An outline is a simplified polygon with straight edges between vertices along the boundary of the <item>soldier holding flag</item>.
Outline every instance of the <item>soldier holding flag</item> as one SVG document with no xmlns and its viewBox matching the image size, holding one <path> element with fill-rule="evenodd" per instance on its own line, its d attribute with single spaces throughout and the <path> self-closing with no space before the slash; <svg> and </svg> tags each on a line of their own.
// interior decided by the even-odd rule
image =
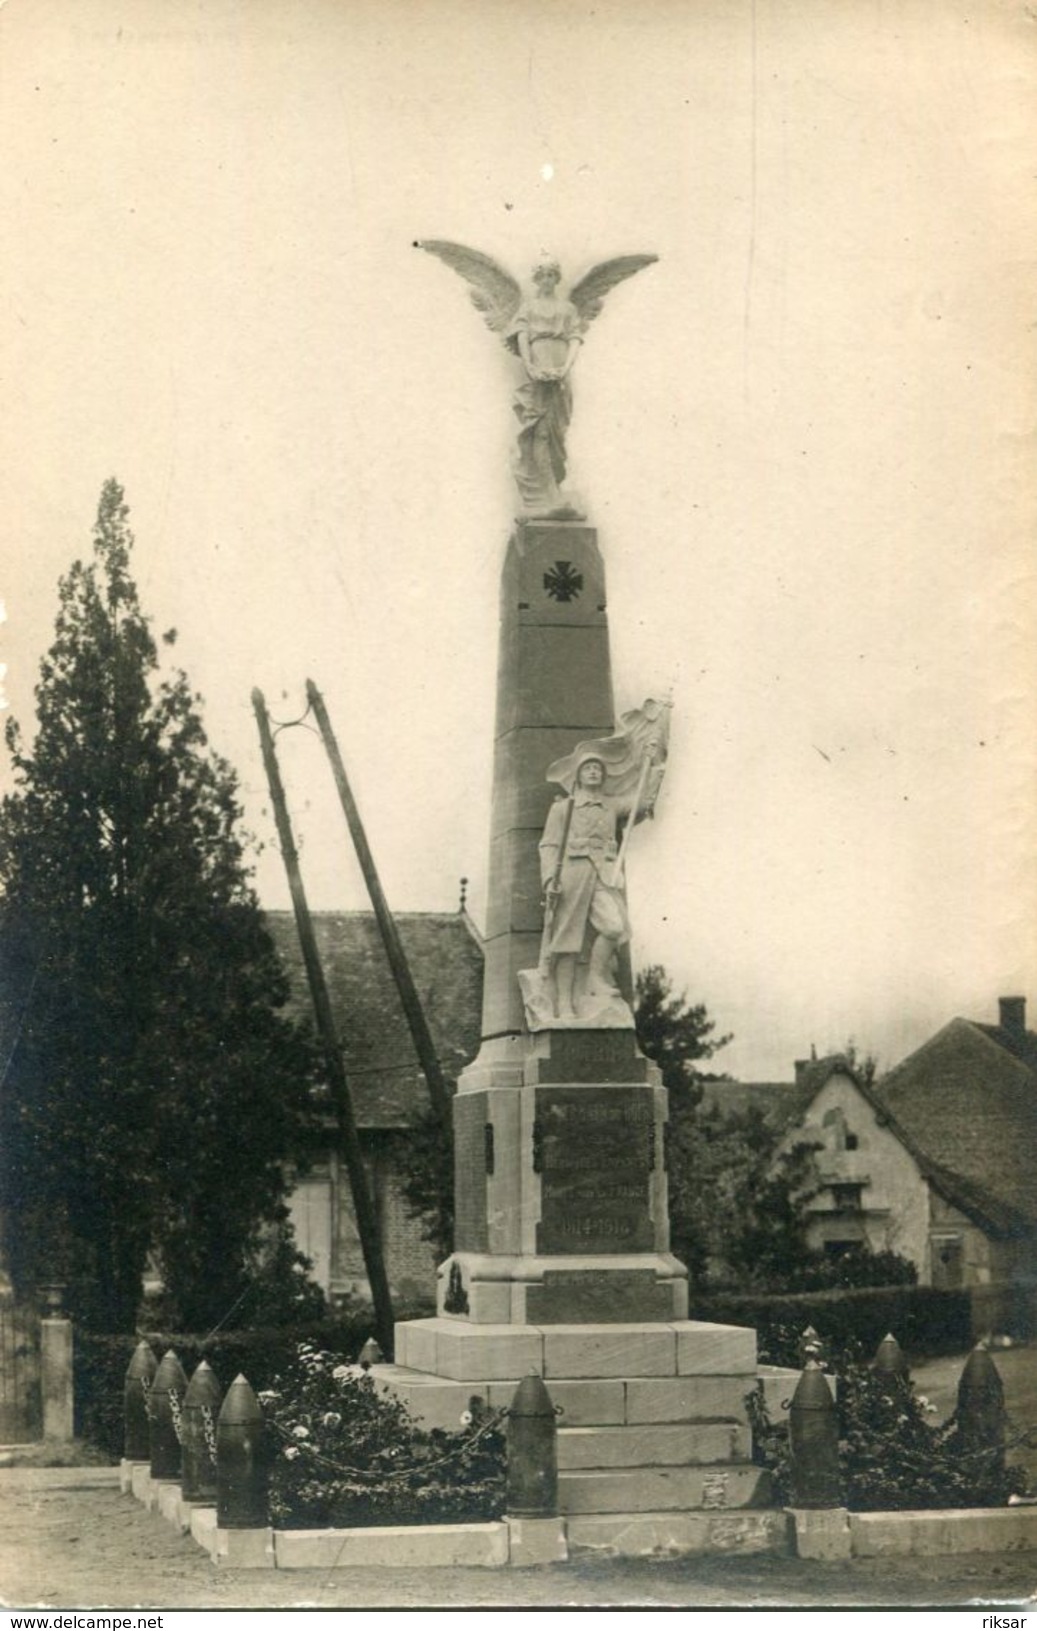
<svg viewBox="0 0 1037 1631">
<path fill-rule="evenodd" d="M 616 983 L 616 951 L 631 937 L 622 876 L 626 845 L 633 825 L 653 813 L 664 769 L 669 704 L 651 701 L 621 717 L 621 730 L 613 737 L 583 742 L 548 768 L 547 779 L 562 785 L 567 795 L 552 805 L 539 848 L 545 895 L 545 919 L 539 975 L 555 1023 L 593 1022 L 595 1015 L 621 999 Z"/>
</svg>

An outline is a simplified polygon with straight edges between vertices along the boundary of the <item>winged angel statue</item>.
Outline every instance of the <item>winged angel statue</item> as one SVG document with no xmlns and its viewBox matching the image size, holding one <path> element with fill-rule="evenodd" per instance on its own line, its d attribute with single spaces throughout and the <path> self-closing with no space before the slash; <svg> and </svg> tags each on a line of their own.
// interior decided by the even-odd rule
<svg viewBox="0 0 1037 1631">
<path fill-rule="evenodd" d="M 600 314 L 604 298 L 612 288 L 659 258 L 651 253 L 615 257 L 596 265 L 569 289 L 568 299 L 560 295 L 561 269 L 556 259 L 542 258 L 532 270 L 532 289 L 524 295 L 519 283 L 504 267 L 483 252 L 449 241 L 425 239 L 416 244 L 458 272 L 471 286 L 471 300 L 490 328 L 521 361 L 524 374 L 514 393 L 513 406 L 519 425 L 513 468 L 520 498 L 520 515 L 549 519 L 583 519 L 580 510 L 562 490 L 566 472 L 566 434 L 571 415 L 572 397 L 570 375 L 587 327 Z"/>
</svg>

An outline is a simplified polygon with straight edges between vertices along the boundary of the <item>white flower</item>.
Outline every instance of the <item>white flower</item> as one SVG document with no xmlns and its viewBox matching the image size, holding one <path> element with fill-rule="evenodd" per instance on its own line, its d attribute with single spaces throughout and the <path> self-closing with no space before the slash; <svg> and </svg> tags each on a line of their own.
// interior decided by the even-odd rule
<svg viewBox="0 0 1037 1631">
<path fill-rule="evenodd" d="M 308 1427 L 301 1424 L 293 1427 L 292 1432 L 293 1436 L 298 1439 L 305 1439 L 310 1436 Z"/>
<path fill-rule="evenodd" d="M 343 1364 L 334 1368 L 331 1373 L 333 1379 L 340 1380 L 346 1379 L 351 1374 L 351 1367 L 347 1365 Z"/>
<path fill-rule="evenodd" d="M 299 1456 L 299 1449 L 295 1446 L 287 1446 L 284 1451 L 285 1458 L 291 1460 Z"/>
<path fill-rule="evenodd" d="M 474 1419 L 471 1410 L 464 1410 L 459 1417 L 460 1424 L 465 1427 L 470 1426 Z"/>
<path fill-rule="evenodd" d="M 264 1390 L 259 1392 L 257 1396 L 260 1403 L 265 1404 L 271 1404 L 281 1397 L 279 1393 L 273 1390 Z"/>
<path fill-rule="evenodd" d="M 341 1425 L 342 1417 L 340 1413 L 336 1412 L 326 1412 L 322 1419 L 323 1425 L 327 1428 L 335 1428 Z"/>
</svg>

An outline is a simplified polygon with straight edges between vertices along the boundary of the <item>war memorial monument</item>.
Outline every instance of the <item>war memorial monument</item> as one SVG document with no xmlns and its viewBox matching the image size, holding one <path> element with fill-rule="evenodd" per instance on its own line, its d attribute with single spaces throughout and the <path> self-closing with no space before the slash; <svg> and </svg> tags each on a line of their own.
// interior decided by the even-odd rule
<svg viewBox="0 0 1037 1631">
<path fill-rule="evenodd" d="M 514 357 L 516 518 L 503 561 L 481 1050 L 460 1077 L 454 1102 L 456 1249 L 438 1273 L 437 1317 L 397 1324 L 395 1362 L 377 1374 L 426 1424 L 454 1429 L 473 1395 L 505 1407 L 523 1376 L 540 1374 L 559 1412 L 559 1503 L 571 1543 L 625 1552 L 767 1548 L 783 1515 L 766 1509 L 761 1470 L 752 1464 L 744 1400 L 758 1375 L 754 1330 L 688 1320 L 687 1271 L 669 1250 L 665 1130 L 668 1106 L 658 1070 L 636 1047 L 628 946 L 630 931 L 624 864 L 628 842 L 651 845 L 651 830 L 634 830 L 654 809 L 665 766 L 669 704 L 655 700 L 615 718 L 604 562 L 583 502 L 564 488 L 572 374 L 583 340 L 612 287 L 652 264 L 654 255 L 629 255 L 601 263 L 562 295 L 559 264 L 546 258 L 536 265 L 530 292 L 489 256 L 447 241 L 419 244 L 467 280 L 474 304 Z"/>
</svg>

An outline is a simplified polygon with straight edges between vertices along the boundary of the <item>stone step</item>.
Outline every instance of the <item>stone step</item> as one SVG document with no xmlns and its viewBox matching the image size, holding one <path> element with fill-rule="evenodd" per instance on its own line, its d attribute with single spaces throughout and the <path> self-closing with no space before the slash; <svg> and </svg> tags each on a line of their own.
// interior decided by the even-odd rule
<svg viewBox="0 0 1037 1631">
<path fill-rule="evenodd" d="M 698 1377 L 549 1379 L 547 1384 L 552 1400 L 560 1409 L 560 1427 L 683 1424 L 743 1423 L 746 1419 L 744 1400 L 753 1385 L 754 1377 L 707 1375 Z M 456 1381 L 397 1365 L 378 1365 L 371 1370 L 377 1385 L 402 1400 L 425 1426 L 456 1431 L 473 1395 L 495 1409 L 508 1408 L 521 1379 L 518 1374 L 508 1380 Z M 792 1391 L 784 1377 L 776 1384 L 783 1398 Z"/>
<path fill-rule="evenodd" d="M 564 1515 L 584 1513 L 617 1513 L 630 1514 L 676 1510 L 687 1512 L 724 1510 L 765 1504 L 769 1491 L 769 1477 L 763 1469 L 754 1466 L 736 1465 L 726 1467 L 655 1466 L 613 1470 L 572 1470 L 558 1473 L 559 1509 Z"/>
<path fill-rule="evenodd" d="M 627 1467 L 747 1462 L 752 1449 L 749 1427 L 731 1421 L 706 1424 L 645 1424 L 622 1426 L 561 1426 L 556 1440 L 559 1470 L 594 1469 L 614 1469 Z"/>
<path fill-rule="evenodd" d="M 787 1518 L 784 1511 L 744 1510 L 726 1512 L 712 1510 L 695 1512 L 663 1511 L 620 1514 L 572 1514 L 565 1520 L 570 1556 L 593 1553 L 605 1557 L 669 1557 L 700 1553 L 756 1554 L 765 1552 L 786 1553 L 790 1550 Z"/>
<path fill-rule="evenodd" d="M 517 1325 L 475 1324 L 455 1316 L 442 1316 L 430 1319 L 397 1323 L 395 1330 L 395 1355 L 397 1365 L 456 1381 L 499 1381 L 538 1372 L 550 1385 L 553 1379 L 576 1379 L 745 1377 L 749 1382 L 756 1376 L 756 1341 L 753 1329 L 690 1321 L 558 1325 Z"/>
<path fill-rule="evenodd" d="M 693 1377 L 631 1378 L 625 1381 L 624 1419 L 626 1423 L 689 1423 L 727 1419 L 743 1422 L 746 1418 L 745 1397 L 755 1386 L 755 1376 L 704 1375 Z"/>
</svg>

